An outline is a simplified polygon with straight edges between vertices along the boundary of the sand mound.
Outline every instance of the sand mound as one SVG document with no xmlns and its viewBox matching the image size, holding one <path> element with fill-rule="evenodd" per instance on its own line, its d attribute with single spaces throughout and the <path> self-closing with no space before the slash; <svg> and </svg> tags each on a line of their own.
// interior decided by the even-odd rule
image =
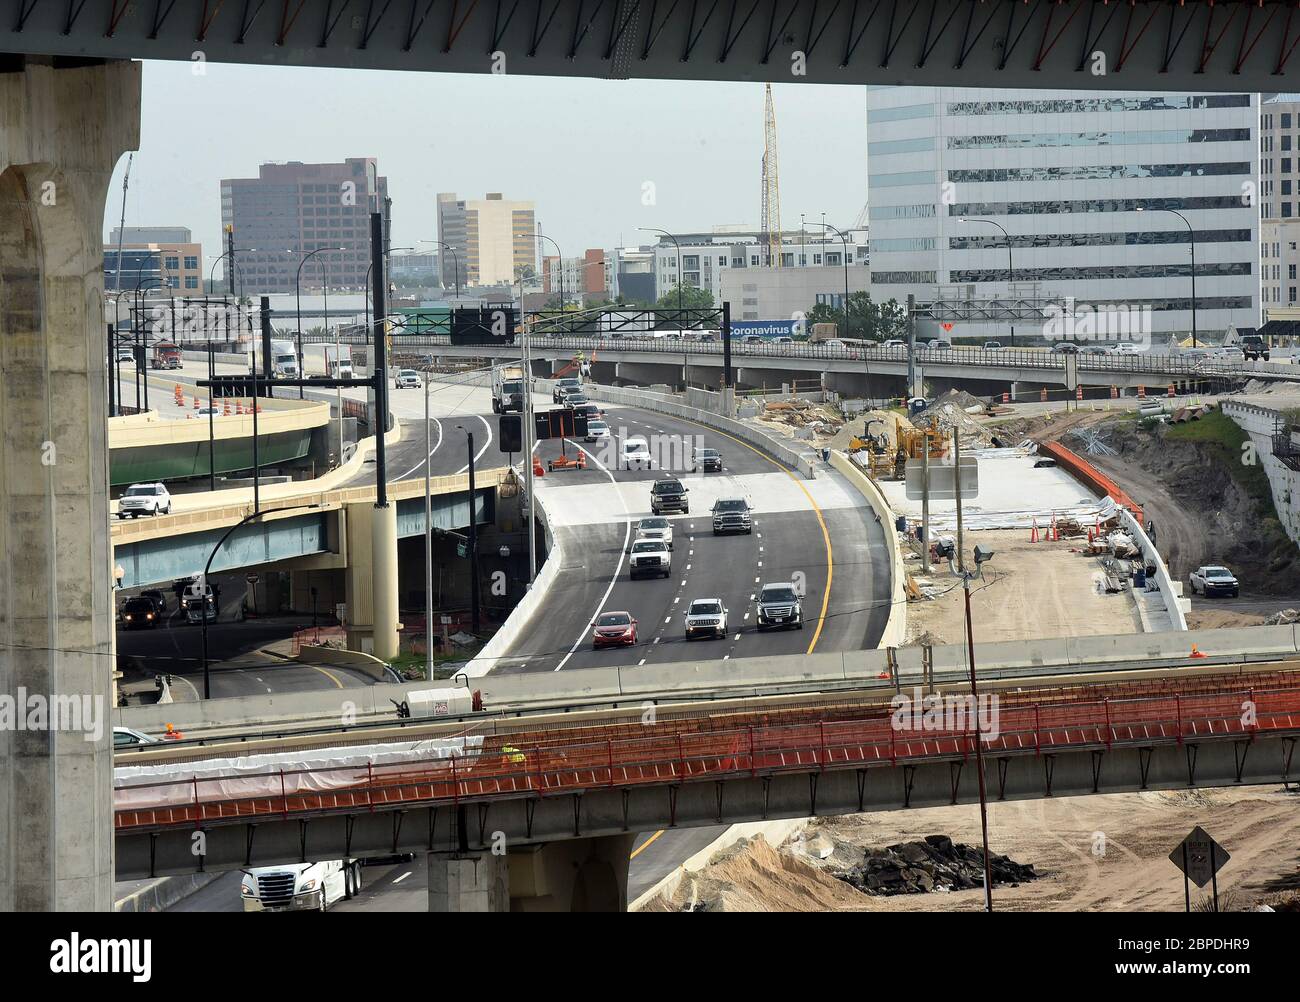
<svg viewBox="0 0 1300 1002">
<path fill-rule="evenodd" d="M 749 912 L 810 912 L 867 909 L 871 904 L 865 895 L 828 873 L 820 871 L 802 859 L 776 850 L 761 835 L 749 840 L 743 840 L 720 854 L 701 873 L 686 874 L 670 901 L 647 910 Z"/>
</svg>

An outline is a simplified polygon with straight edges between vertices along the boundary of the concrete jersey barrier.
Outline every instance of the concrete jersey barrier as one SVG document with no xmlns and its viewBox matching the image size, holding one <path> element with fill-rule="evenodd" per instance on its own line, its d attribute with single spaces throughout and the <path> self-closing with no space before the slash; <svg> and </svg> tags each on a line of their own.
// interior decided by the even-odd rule
<svg viewBox="0 0 1300 1002">
<path fill-rule="evenodd" d="M 880 523 L 886 539 L 890 555 L 891 591 L 891 607 L 886 626 L 878 646 L 882 648 L 902 646 L 906 638 L 907 603 L 906 598 L 906 572 L 902 550 L 894 524 L 895 516 L 887 500 L 874 481 L 843 452 L 831 451 L 829 464 L 836 470 L 862 495 Z"/>
</svg>

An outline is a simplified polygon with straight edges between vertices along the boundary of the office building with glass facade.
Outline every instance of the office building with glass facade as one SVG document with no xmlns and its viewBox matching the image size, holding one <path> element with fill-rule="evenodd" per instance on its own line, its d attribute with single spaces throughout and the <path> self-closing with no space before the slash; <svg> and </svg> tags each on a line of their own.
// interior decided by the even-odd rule
<svg viewBox="0 0 1300 1002">
<path fill-rule="evenodd" d="M 1258 171 L 1258 95 L 1043 91 L 1024 94 L 993 89 L 870 87 L 867 92 L 869 217 L 873 299 L 916 297 L 918 301 L 1073 298 L 1076 306 L 1149 311 L 1153 335 L 1180 334 L 1192 330 L 1191 231 L 1195 236 L 1196 325 L 1200 332 L 1224 332 L 1229 325 L 1256 325 L 1260 310 Z M 1005 336 L 1006 322 L 952 331 L 953 336 Z M 1037 332 L 1034 324 L 1021 324 L 1021 332 Z"/>
</svg>

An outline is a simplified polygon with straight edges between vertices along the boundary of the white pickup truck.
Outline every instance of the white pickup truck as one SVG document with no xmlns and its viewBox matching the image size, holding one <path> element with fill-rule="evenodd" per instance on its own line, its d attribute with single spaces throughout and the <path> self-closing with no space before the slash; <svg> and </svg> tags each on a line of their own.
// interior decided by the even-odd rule
<svg viewBox="0 0 1300 1002">
<path fill-rule="evenodd" d="M 360 861 L 355 859 L 338 859 L 310 863 L 260 867 L 243 871 L 241 894 L 245 912 L 269 912 L 310 910 L 324 912 L 336 901 L 353 898 L 362 888 L 362 869 Z"/>
</svg>

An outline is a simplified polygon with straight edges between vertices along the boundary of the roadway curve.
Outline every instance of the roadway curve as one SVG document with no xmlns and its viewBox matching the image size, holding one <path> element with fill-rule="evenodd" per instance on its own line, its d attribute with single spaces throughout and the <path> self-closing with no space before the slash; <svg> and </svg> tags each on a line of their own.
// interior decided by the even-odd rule
<svg viewBox="0 0 1300 1002">
<path fill-rule="evenodd" d="M 607 450 L 587 444 L 588 469 L 549 472 L 537 484 L 539 498 L 553 524 L 562 565 L 541 609 L 502 658 L 495 671 L 541 671 L 874 648 L 881 638 L 889 612 L 890 581 L 878 571 L 889 566 L 885 537 L 879 524 L 836 473 L 822 470 L 817 481 L 804 481 L 766 454 L 730 436 L 686 420 L 632 408 L 609 406 L 606 420 L 617 435 L 678 436 L 690 445 L 715 448 L 723 454 L 724 471 L 705 475 L 677 471 L 691 491 L 691 513 L 669 517 L 675 526 L 672 578 L 630 580 L 626 556 L 635 520 L 649 515 L 649 487 L 663 471 L 609 468 Z M 757 633 L 752 600 L 762 582 L 789 581 L 798 573 L 805 577 L 805 629 Z M 685 641 L 682 618 L 691 599 L 701 597 L 720 597 L 730 612 L 726 639 Z M 639 622 L 640 642 L 629 648 L 591 650 L 590 625 L 599 611 L 628 610 Z M 745 497 L 755 511 L 753 535 L 712 536 L 709 510 L 715 497 Z M 558 441 L 544 441 L 538 451 L 543 464 L 561 453 Z M 572 456 L 575 443 L 564 446 Z"/>
</svg>

